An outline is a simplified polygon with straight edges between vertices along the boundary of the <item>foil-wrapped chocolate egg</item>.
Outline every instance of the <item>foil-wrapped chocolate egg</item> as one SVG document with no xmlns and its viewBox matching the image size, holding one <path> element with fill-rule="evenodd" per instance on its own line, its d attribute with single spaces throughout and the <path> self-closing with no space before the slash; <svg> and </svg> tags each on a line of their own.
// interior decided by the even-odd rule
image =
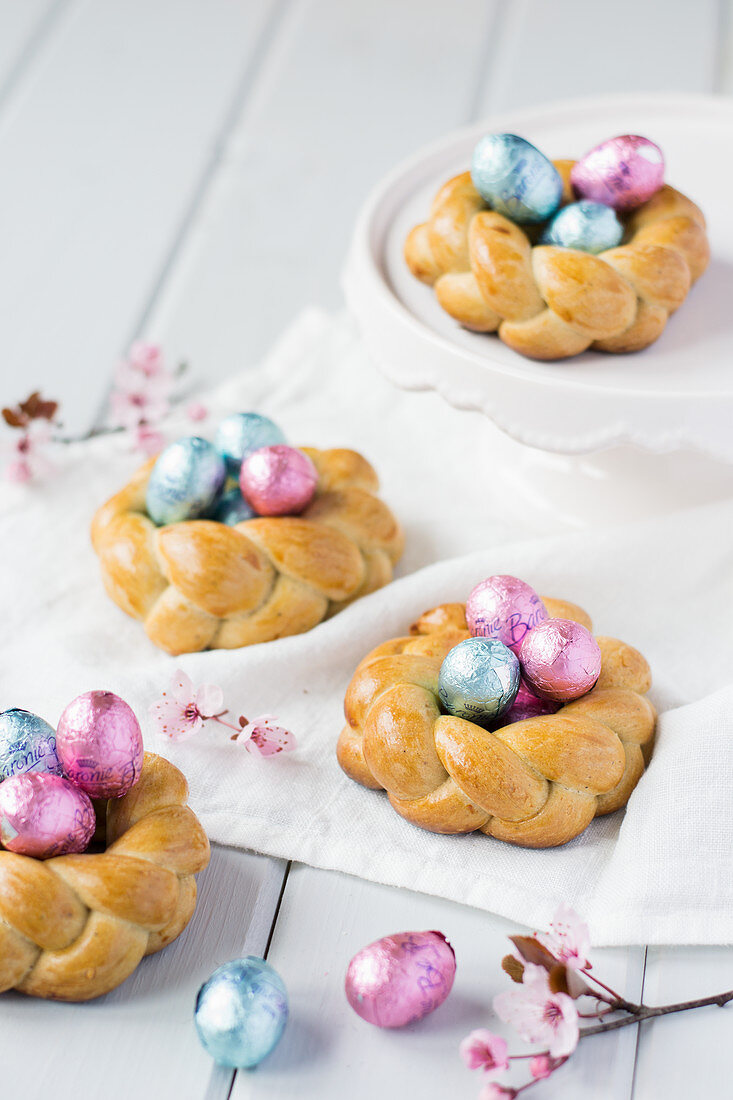
<svg viewBox="0 0 733 1100">
<path fill-rule="evenodd" d="M 232 526 L 250 519 L 254 518 L 256 514 L 254 510 L 244 498 L 240 488 L 236 486 L 222 494 L 210 515 L 212 520 Z"/>
<path fill-rule="evenodd" d="M 385 937 L 365 947 L 352 958 L 346 973 L 345 992 L 350 1005 L 363 1020 L 383 1028 L 396 1028 L 420 1020 L 440 1006 L 450 993 L 455 976 L 456 966 L 454 951 L 442 933 L 435 931 L 401 933 Z"/>
<path fill-rule="evenodd" d="M 612 207 L 618 211 L 632 210 L 650 199 L 663 186 L 665 166 L 662 150 L 648 139 L 635 135 L 621 135 L 603 142 L 584 155 L 572 168 L 570 178 L 574 191 L 579 197 Z"/>
<path fill-rule="evenodd" d="M 11 708 L 0 713 L 0 781 L 19 773 L 40 772 L 62 775 L 63 770 L 56 751 L 56 734 L 52 727 L 40 717 L 28 711 L 18 708 Z"/>
<path fill-rule="evenodd" d="M 471 165 L 471 176 L 475 188 L 492 209 L 519 224 L 537 224 L 552 216 L 560 205 L 563 189 L 562 179 L 551 161 L 534 146 L 519 136 L 501 133 L 484 135 L 474 148 Z"/>
<path fill-rule="evenodd" d="M 499 720 L 500 726 L 509 725 L 527 719 L 553 714 L 559 709 L 560 704 L 546 699 L 541 699 L 531 691 L 524 680 L 520 678 L 520 685 L 513 704 L 505 714 Z"/>
<path fill-rule="evenodd" d="M 438 683 L 438 694 L 445 710 L 452 715 L 488 727 L 510 708 L 516 697 L 520 680 L 520 667 L 518 657 L 498 639 L 483 637 L 472 637 L 461 642 L 448 652 L 440 668 Z"/>
<path fill-rule="evenodd" d="M 0 784 L 0 841 L 7 850 L 40 859 L 84 851 L 92 838 L 95 828 L 95 815 L 90 798 L 72 783 L 60 776 L 38 772 L 28 772 L 14 775 Z"/>
<path fill-rule="evenodd" d="M 230 474 L 238 476 L 243 460 L 250 454 L 262 447 L 287 443 L 283 432 L 271 419 L 255 412 L 243 412 L 233 414 L 224 419 L 219 426 L 215 438 L 215 447 L 224 456 Z"/>
<path fill-rule="evenodd" d="M 591 690 L 600 675 L 601 667 L 601 650 L 594 636 L 581 624 L 567 619 L 551 618 L 538 625 L 524 640 L 520 649 L 522 673 L 530 690 L 540 697 L 559 703 L 565 703 L 582 696 Z"/>
<path fill-rule="evenodd" d="M 510 575 L 493 575 L 478 584 L 469 595 L 466 606 L 466 618 L 470 633 L 474 636 L 494 637 L 516 652 L 527 633 L 548 616 L 543 603 L 532 587 L 520 579 Z"/>
<path fill-rule="evenodd" d="M 624 229 L 613 208 L 605 204 L 584 200 L 564 206 L 555 216 L 543 232 L 539 243 L 585 251 L 594 254 L 616 247 L 622 240 Z"/>
<path fill-rule="evenodd" d="M 211 510 L 225 482 L 226 476 L 226 464 L 224 459 L 208 441 L 198 437 L 184 437 L 166 447 L 159 456 L 150 474 L 146 494 L 146 508 L 151 519 L 158 525 L 163 525 L 201 518 Z"/>
<path fill-rule="evenodd" d="M 217 969 L 200 988 L 196 1000 L 194 1021 L 202 1045 L 218 1064 L 234 1068 L 251 1068 L 259 1064 L 274 1048 L 280 1040 L 287 1022 L 289 1012 L 287 991 L 278 973 L 263 959 L 251 955 L 224 964 Z"/>
<path fill-rule="evenodd" d="M 57 750 L 66 775 L 69 779 L 93 798 L 118 798 L 127 793 L 140 778 L 144 754 L 141 730 L 135 714 L 126 702 L 113 693 L 106 691 L 90 691 L 79 696 L 66 707 L 59 720 L 57 731 Z"/>
<path fill-rule="evenodd" d="M 268 516 L 295 514 L 303 511 L 313 498 L 318 480 L 318 473 L 312 461 L 304 452 L 286 445 L 274 445 L 262 448 L 246 458 L 242 464 L 240 483 L 243 496 L 259 515 Z"/>
</svg>

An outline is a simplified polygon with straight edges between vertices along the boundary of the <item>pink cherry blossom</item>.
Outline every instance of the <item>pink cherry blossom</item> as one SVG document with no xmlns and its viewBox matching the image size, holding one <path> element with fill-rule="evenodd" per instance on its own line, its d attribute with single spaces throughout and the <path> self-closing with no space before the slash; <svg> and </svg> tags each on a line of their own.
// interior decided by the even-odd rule
<svg viewBox="0 0 733 1100">
<path fill-rule="evenodd" d="M 134 429 L 133 442 L 134 448 L 149 456 L 156 454 L 162 449 L 165 443 L 165 437 L 162 432 L 146 424 L 140 424 Z"/>
<path fill-rule="evenodd" d="M 461 1043 L 459 1049 L 462 1058 L 469 1069 L 482 1069 L 486 1076 L 493 1076 L 507 1069 L 509 1065 L 506 1040 L 486 1029 L 475 1029 Z"/>
<path fill-rule="evenodd" d="M 492 1082 L 484 1086 L 479 1095 L 479 1100 L 513 1100 L 517 1095 L 518 1090 L 513 1088 L 500 1085 L 495 1082 Z"/>
<path fill-rule="evenodd" d="M 583 969 L 589 966 L 587 957 L 590 949 L 590 939 L 588 926 L 570 906 L 563 902 L 555 912 L 548 932 L 536 934 L 536 939 L 569 969 Z"/>
<path fill-rule="evenodd" d="M 547 971 L 542 967 L 525 963 L 523 982 L 496 996 L 493 1001 L 494 1009 L 502 1020 L 511 1024 L 525 1041 L 533 1043 L 546 1043 L 553 1057 L 569 1056 L 578 1044 L 579 1030 L 577 1009 L 571 997 L 564 993 L 555 993 L 550 990 Z"/>
<path fill-rule="evenodd" d="M 540 1054 L 531 1059 L 529 1068 L 532 1077 L 538 1080 L 548 1078 L 552 1073 L 555 1067 L 551 1058 L 546 1054 Z"/>
<path fill-rule="evenodd" d="M 174 372 L 165 365 L 161 349 L 155 345 L 140 342 L 133 345 L 127 358 L 118 365 L 115 373 L 113 390 L 110 396 L 108 415 L 111 426 L 132 430 L 143 424 L 155 424 L 168 413 L 175 380 Z"/>
<path fill-rule="evenodd" d="M 186 412 L 189 419 L 195 422 L 205 420 L 208 415 L 208 409 L 201 401 L 193 401 L 187 407 Z"/>
<path fill-rule="evenodd" d="M 277 724 L 278 720 L 274 715 L 266 714 L 260 716 L 245 724 L 242 732 L 237 739 L 248 752 L 255 753 L 263 757 L 272 756 L 281 752 L 290 752 L 296 748 L 296 740 L 291 731 Z"/>
<path fill-rule="evenodd" d="M 8 445 L 5 449 L 9 459 L 5 472 L 7 479 L 18 484 L 26 483 L 35 478 L 47 475 L 53 468 L 53 463 L 49 460 L 46 449 L 52 438 L 51 424 L 46 419 L 33 419 L 22 430 L 14 432 L 7 440 Z"/>
<path fill-rule="evenodd" d="M 163 374 L 167 375 L 168 371 L 165 364 L 161 346 L 144 341 L 136 341 L 131 345 L 128 355 L 128 361 L 132 367 L 151 378 Z"/>
<path fill-rule="evenodd" d="M 221 688 L 215 685 L 204 685 L 196 689 L 187 674 L 180 669 L 175 672 L 169 692 L 163 692 L 161 698 L 151 705 L 150 713 L 161 735 L 173 741 L 187 740 L 201 729 L 206 719 L 213 718 L 223 710 L 223 693 Z"/>
</svg>

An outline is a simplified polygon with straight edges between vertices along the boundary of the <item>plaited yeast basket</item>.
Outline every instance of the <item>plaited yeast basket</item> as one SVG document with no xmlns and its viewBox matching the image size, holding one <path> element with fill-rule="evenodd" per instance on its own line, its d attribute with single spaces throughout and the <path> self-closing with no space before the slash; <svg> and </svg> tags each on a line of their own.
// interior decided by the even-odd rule
<svg viewBox="0 0 733 1100">
<path fill-rule="evenodd" d="M 387 790 L 392 807 L 410 822 L 437 833 L 466 833 L 476 830 L 518 845 L 541 848 L 564 844 L 582 832 L 594 817 L 624 807 L 643 771 L 653 744 L 656 712 L 644 694 L 652 684 L 648 663 L 638 651 L 616 639 L 598 636 L 603 665 L 597 685 L 587 695 L 562 707 L 556 714 L 521 721 L 490 732 L 473 723 L 441 713 L 438 697 L 438 675 L 445 654 L 468 635 L 464 604 L 446 604 L 426 613 L 412 628 L 411 636 L 388 640 L 366 656 L 357 669 L 345 697 L 346 724 L 338 742 L 338 759 L 345 773 L 364 786 Z M 550 616 L 572 619 L 591 629 L 590 618 L 574 604 L 542 598 Z"/>
<path fill-rule="evenodd" d="M 692 283 L 706 270 L 710 255 L 703 214 L 692 201 L 668 185 L 626 217 L 623 244 L 598 255 L 556 246 L 532 246 L 538 231 L 527 231 L 489 208 L 473 185 L 469 171 L 450 179 L 437 193 L 428 221 L 413 228 L 405 242 L 405 257 L 412 274 L 433 287 L 440 306 L 465 327 L 480 332 L 496 332 L 506 345 L 528 357 L 547 361 L 574 356 L 590 348 L 613 353 L 639 351 L 660 337 L 669 316 L 682 304 Z M 569 178 L 574 160 L 554 161 L 564 182 L 563 205 L 575 201 Z"/>
<path fill-rule="evenodd" d="M 32 996 L 69 1001 L 85 1001 L 111 991 L 132 973 L 142 958 L 163 948 L 179 936 L 192 916 L 197 902 L 194 874 L 205 868 L 209 860 L 209 842 L 198 820 L 186 803 L 189 789 L 181 772 L 161 757 L 146 752 L 140 779 L 127 795 L 106 803 L 106 851 L 60 856 L 43 861 L 0 850 L 0 991 L 14 988 Z"/>
<path fill-rule="evenodd" d="M 155 458 L 146 463 L 121 491 L 96 512 L 92 526 L 92 542 L 98 555 L 106 591 L 127 614 L 143 621 L 150 640 L 172 655 L 212 648 L 235 648 L 304 632 L 356 599 L 389 583 L 403 548 L 403 533 L 393 514 L 375 494 L 379 481 L 371 465 L 360 454 L 346 449 L 321 450 L 302 448 L 314 463 L 320 475 L 314 500 L 300 516 L 258 517 L 231 527 L 205 519 L 156 527 L 145 511 L 146 487 Z"/>
</svg>

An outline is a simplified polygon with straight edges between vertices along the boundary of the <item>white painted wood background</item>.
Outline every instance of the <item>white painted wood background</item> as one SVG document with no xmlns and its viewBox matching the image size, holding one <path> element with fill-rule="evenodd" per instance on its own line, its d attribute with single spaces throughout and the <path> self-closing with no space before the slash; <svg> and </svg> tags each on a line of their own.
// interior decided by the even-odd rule
<svg viewBox="0 0 733 1100">
<path fill-rule="evenodd" d="M 367 191 L 388 168 L 426 141 L 495 109 L 613 90 L 733 91 L 733 2 L 729 0 L 553 0 L 376 0 L 358 5 L 336 0 L 0 0 L 0 393 L 6 402 L 37 386 L 63 401 L 67 430 L 82 433 L 96 421 L 116 358 L 138 332 L 153 336 L 194 363 L 199 382 L 217 381 L 257 360 L 302 306 L 340 304 L 339 272 L 353 218 Z M 470 908 L 220 847 L 201 878 L 197 918 L 176 944 L 144 963 L 124 986 L 99 1002 L 81 1006 L 46 1004 L 14 995 L 0 997 L 0 1093 L 4 1100 L 103 1095 L 109 1100 L 267 1098 L 475 1097 L 480 1084 L 459 1062 L 456 1044 L 469 1029 L 490 1023 L 490 998 L 504 984 L 498 966 L 508 925 Z M 733 1096 L 729 1066 L 733 1014 L 714 1008 L 618 1032 L 586 1043 L 563 1070 L 532 1094 L 550 1100 L 652 1100 Z M 359 1021 L 346 1006 L 341 983 L 353 951 L 388 931 L 443 928 L 456 947 L 460 967 L 454 993 L 438 1015 L 401 1033 L 380 1032 Z M 217 964 L 246 952 L 266 953 L 291 990 L 292 1018 L 280 1048 L 255 1072 L 214 1069 L 195 1038 L 191 1011 L 197 987 Z M 733 952 L 725 949 L 636 949 L 599 952 L 598 966 L 630 996 L 656 1002 L 709 993 L 733 984 Z"/>
</svg>

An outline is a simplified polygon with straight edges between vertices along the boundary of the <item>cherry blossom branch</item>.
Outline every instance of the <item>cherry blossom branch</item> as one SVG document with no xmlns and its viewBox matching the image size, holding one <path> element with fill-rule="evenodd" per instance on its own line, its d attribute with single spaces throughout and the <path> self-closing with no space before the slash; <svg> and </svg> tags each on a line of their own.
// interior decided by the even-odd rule
<svg viewBox="0 0 733 1100">
<path fill-rule="evenodd" d="M 733 989 L 726 992 L 703 998 L 661 1006 L 651 1007 L 643 1005 L 635 1006 L 633 1011 L 622 1009 L 630 1014 L 615 1021 L 606 1022 L 579 1030 L 579 1038 L 583 1038 L 632 1025 L 649 1019 L 702 1007 L 716 1005 L 723 1007 L 733 1000 Z"/>
</svg>

